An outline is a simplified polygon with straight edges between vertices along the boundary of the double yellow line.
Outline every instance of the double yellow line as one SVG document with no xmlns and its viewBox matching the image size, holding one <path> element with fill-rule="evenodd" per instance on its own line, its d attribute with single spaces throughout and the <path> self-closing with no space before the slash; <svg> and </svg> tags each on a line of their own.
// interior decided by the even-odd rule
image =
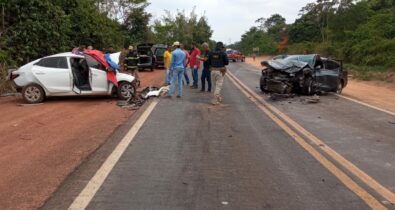
<svg viewBox="0 0 395 210">
<path fill-rule="evenodd" d="M 331 148 L 320 139 L 309 132 L 285 114 L 273 106 L 268 103 L 256 93 L 252 91 L 230 72 L 228 70 L 228 77 L 235 85 L 239 89 L 264 112 L 268 116 L 300 145 L 304 149 L 327 169 L 347 187 L 364 201 L 368 205 L 373 209 L 388 209 L 369 193 L 354 181 L 344 172 L 324 156 L 315 148 L 296 132 L 297 131 L 308 139 L 311 143 L 319 148 L 331 158 L 339 164 L 380 195 L 391 203 L 395 205 L 395 194 L 386 188 L 364 172 Z"/>
</svg>

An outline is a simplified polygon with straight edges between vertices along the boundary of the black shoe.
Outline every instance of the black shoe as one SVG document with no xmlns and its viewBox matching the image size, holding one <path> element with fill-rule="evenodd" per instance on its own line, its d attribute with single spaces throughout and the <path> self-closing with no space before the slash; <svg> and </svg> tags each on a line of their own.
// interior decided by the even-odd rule
<svg viewBox="0 0 395 210">
<path fill-rule="evenodd" d="M 202 89 L 199 91 L 203 92 L 206 90 Z"/>
<path fill-rule="evenodd" d="M 181 98 L 182 97 L 178 95 L 177 98 Z"/>
</svg>

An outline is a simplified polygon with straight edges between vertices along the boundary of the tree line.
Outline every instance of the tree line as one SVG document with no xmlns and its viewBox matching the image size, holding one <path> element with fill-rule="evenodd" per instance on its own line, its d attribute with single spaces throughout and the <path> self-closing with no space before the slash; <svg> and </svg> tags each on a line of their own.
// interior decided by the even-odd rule
<svg viewBox="0 0 395 210">
<path fill-rule="evenodd" d="M 395 67 L 395 0 L 317 0 L 316 2 L 310 3 L 303 7 L 300 11 L 299 16 L 293 24 L 286 24 L 285 19 L 279 14 L 275 14 L 268 18 L 259 18 L 256 22 L 256 26 L 252 27 L 241 37 L 241 41 L 233 45 L 248 54 L 253 54 L 253 48 L 259 47 L 261 53 L 269 54 L 286 53 L 292 54 L 297 53 L 318 53 L 344 60 L 350 63 L 363 66 L 381 66 L 391 68 Z"/>
<path fill-rule="evenodd" d="M 205 16 L 198 17 L 193 10 L 189 15 L 182 11 L 172 14 L 168 12 L 162 18 L 151 23 L 152 15 L 145 10 L 149 5 L 148 0 L 27 0 L 0 0 L 0 66 L 11 65 L 20 65 L 32 60 L 48 55 L 69 51 L 80 44 L 92 45 L 94 48 L 102 50 L 111 46 L 118 50 L 127 43 L 135 45 L 144 42 L 169 44 L 176 40 L 189 44 L 194 41 L 199 43 L 210 40 L 212 31 Z"/>
</svg>

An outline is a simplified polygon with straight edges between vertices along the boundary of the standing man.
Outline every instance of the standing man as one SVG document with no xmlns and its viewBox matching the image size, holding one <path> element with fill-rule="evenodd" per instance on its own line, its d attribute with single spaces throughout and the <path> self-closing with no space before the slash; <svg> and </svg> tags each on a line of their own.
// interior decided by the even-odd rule
<svg viewBox="0 0 395 210">
<path fill-rule="evenodd" d="M 125 68 L 126 70 L 131 72 L 132 76 L 134 76 L 136 79 L 136 84 L 138 88 L 140 86 L 140 82 L 138 72 L 138 59 L 139 61 L 137 50 L 135 50 L 133 46 L 129 46 L 128 51 L 128 53 L 125 58 L 124 65 L 125 63 Z"/>
<path fill-rule="evenodd" d="M 209 57 L 208 61 L 211 66 L 211 70 L 213 79 L 215 85 L 215 89 L 213 98 L 212 103 L 214 105 L 218 105 L 222 102 L 221 91 L 225 75 L 227 70 L 225 66 L 229 64 L 229 62 L 226 54 L 224 51 L 224 46 L 222 42 L 218 42 L 216 45 L 215 51 L 212 52 L 209 56 Z"/>
<path fill-rule="evenodd" d="M 190 82 L 188 74 L 187 69 L 190 59 L 190 55 L 188 51 L 184 49 L 184 47 L 182 43 L 181 46 L 181 50 L 185 53 L 186 57 L 185 68 L 184 73 L 184 77 L 186 81 L 186 83 L 189 87 Z"/>
<path fill-rule="evenodd" d="M 175 91 L 177 81 L 178 83 L 178 94 L 177 98 L 178 98 L 182 97 L 183 89 L 183 77 L 185 68 L 186 56 L 184 52 L 180 49 L 180 44 L 178 41 L 174 42 L 173 46 L 175 49 L 172 53 L 171 66 L 172 78 L 170 90 L 168 96 L 169 97 L 171 98 Z"/>
<path fill-rule="evenodd" d="M 193 89 L 197 89 L 198 87 L 198 70 L 200 67 L 200 60 L 197 59 L 197 56 L 200 56 L 200 50 L 196 47 L 196 43 L 194 41 L 191 46 L 192 47 L 191 51 L 190 62 L 190 67 L 192 70 L 193 83 L 192 87 Z"/>
<path fill-rule="evenodd" d="M 207 79 L 208 88 L 208 92 L 211 92 L 212 82 L 211 84 L 211 79 L 210 64 L 208 60 L 210 53 L 210 51 L 208 43 L 204 42 L 202 45 L 204 51 L 203 53 L 203 57 L 198 57 L 198 59 L 204 62 L 203 65 L 203 69 L 201 78 L 202 86 L 201 91 L 204 92 L 205 90 L 205 82 Z"/>
<path fill-rule="evenodd" d="M 170 70 L 172 54 L 171 50 L 171 46 L 169 45 L 164 53 L 164 60 L 166 80 L 165 83 L 166 85 L 170 85 L 171 81 L 171 77 Z"/>
</svg>

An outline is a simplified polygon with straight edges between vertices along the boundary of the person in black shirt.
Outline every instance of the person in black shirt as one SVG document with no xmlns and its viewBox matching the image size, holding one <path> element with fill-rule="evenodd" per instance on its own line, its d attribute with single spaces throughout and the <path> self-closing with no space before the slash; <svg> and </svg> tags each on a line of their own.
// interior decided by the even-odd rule
<svg viewBox="0 0 395 210">
<path fill-rule="evenodd" d="M 204 92 L 205 90 L 205 82 L 207 79 L 208 88 L 207 92 L 211 92 L 212 83 L 211 80 L 210 64 L 208 60 L 210 53 L 211 53 L 209 47 L 208 43 L 204 43 L 202 44 L 203 50 L 203 57 L 198 57 L 198 59 L 203 61 L 203 69 L 201 78 L 202 86 L 201 91 Z"/>
<path fill-rule="evenodd" d="M 209 54 L 209 56 L 208 61 L 211 68 L 212 77 L 215 85 L 215 89 L 213 98 L 212 103 L 214 105 L 218 105 L 222 102 L 221 91 L 225 75 L 227 70 L 225 66 L 229 64 L 229 61 L 225 52 L 224 51 L 224 46 L 222 42 L 218 42 L 214 51 Z"/>
</svg>

